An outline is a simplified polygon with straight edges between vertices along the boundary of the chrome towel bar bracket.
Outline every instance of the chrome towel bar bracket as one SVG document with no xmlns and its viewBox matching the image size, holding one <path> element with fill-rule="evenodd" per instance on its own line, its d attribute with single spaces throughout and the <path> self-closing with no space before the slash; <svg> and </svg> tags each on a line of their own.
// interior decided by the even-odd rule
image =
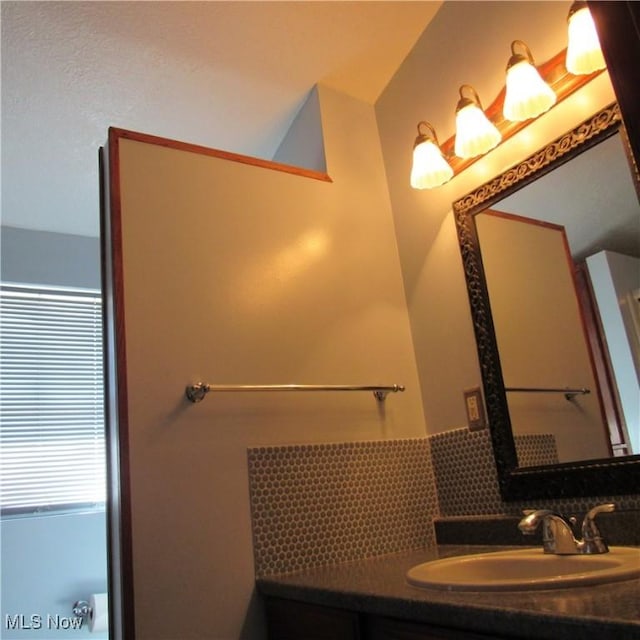
<svg viewBox="0 0 640 640">
<path fill-rule="evenodd" d="M 187 386 L 185 392 L 187 399 L 194 403 L 201 402 L 208 393 L 213 392 L 260 392 L 283 391 L 302 391 L 306 392 L 319 391 L 365 391 L 372 392 L 377 401 L 383 402 L 389 393 L 404 392 L 405 388 L 403 385 L 377 386 L 335 385 L 299 385 L 295 384 L 281 385 L 213 385 L 200 382 Z"/>
<path fill-rule="evenodd" d="M 81 600 L 74 603 L 72 610 L 73 614 L 77 617 L 88 618 L 92 611 L 89 601 Z"/>
</svg>

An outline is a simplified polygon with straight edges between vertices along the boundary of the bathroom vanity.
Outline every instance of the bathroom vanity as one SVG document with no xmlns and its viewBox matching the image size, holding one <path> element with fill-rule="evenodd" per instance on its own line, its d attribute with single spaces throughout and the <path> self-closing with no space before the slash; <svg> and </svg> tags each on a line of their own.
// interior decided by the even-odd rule
<svg viewBox="0 0 640 640">
<path fill-rule="evenodd" d="M 564 638 L 615 640 L 640 638 L 640 578 L 594 586 L 547 590 L 508 592 L 458 592 L 412 587 L 406 580 L 406 572 L 415 565 L 442 557 L 498 550 L 494 547 L 440 545 L 437 549 L 407 552 L 286 575 L 257 579 L 257 589 L 265 599 L 270 640 L 368 640 L 497 639 L 560 640 Z"/>
</svg>

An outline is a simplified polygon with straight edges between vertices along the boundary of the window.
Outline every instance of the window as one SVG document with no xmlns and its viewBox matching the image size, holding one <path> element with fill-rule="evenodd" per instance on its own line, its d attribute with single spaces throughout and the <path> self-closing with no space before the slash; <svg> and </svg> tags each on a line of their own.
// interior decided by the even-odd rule
<svg viewBox="0 0 640 640">
<path fill-rule="evenodd" d="M 74 508 L 101 507 L 105 500 L 106 473 L 105 462 L 102 330 L 101 297 L 96 291 L 59 290 L 2 284 L 0 294 L 0 499 L 3 514 L 28 513 Z"/>
</svg>

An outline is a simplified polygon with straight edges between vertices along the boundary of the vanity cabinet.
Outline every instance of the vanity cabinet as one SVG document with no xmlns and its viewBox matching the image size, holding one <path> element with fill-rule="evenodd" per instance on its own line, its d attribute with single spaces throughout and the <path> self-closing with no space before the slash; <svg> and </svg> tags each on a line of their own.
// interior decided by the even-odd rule
<svg viewBox="0 0 640 640">
<path fill-rule="evenodd" d="M 367 616 L 364 625 L 365 629 L 361 640 L 508 640 L 502 636 L 478 634 L 472 632 L 448 629 L 427 624 L 374 616 Z"/>
<path fill-rule="evenodd" d="M 268 636 L 268 640 L 361 640 L 360 617 L 357 613 L 341 609 L 276 598 L 266 598 L 266 612 Z"/>
<path fill-rule="evenodd" d="M 266 608 L 268 640 L 509 640 L 502 636 L 478 634 L 471 632 L 447 629 L 426 624 L 358 613 L 342 609 L 277 598 L 266 598 Z"/>
</svg>

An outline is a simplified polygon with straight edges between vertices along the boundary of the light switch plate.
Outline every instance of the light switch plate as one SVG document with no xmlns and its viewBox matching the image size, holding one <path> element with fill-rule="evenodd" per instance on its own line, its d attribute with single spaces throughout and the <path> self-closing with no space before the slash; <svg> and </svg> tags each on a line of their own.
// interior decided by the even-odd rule
<svg viewBox="0 0 640 640">
<path fill-rule="evenodd" d="M 475 388 L 464 389 L 463 394 L 465 401 L 465 406 L 467 417 L 468 427 L 470 431 L 475 431 L 484 429 L 487 425 L 485 416 L 484 405 L 481 391 L 479 387 L 473 387 Z"/>
</svg>

